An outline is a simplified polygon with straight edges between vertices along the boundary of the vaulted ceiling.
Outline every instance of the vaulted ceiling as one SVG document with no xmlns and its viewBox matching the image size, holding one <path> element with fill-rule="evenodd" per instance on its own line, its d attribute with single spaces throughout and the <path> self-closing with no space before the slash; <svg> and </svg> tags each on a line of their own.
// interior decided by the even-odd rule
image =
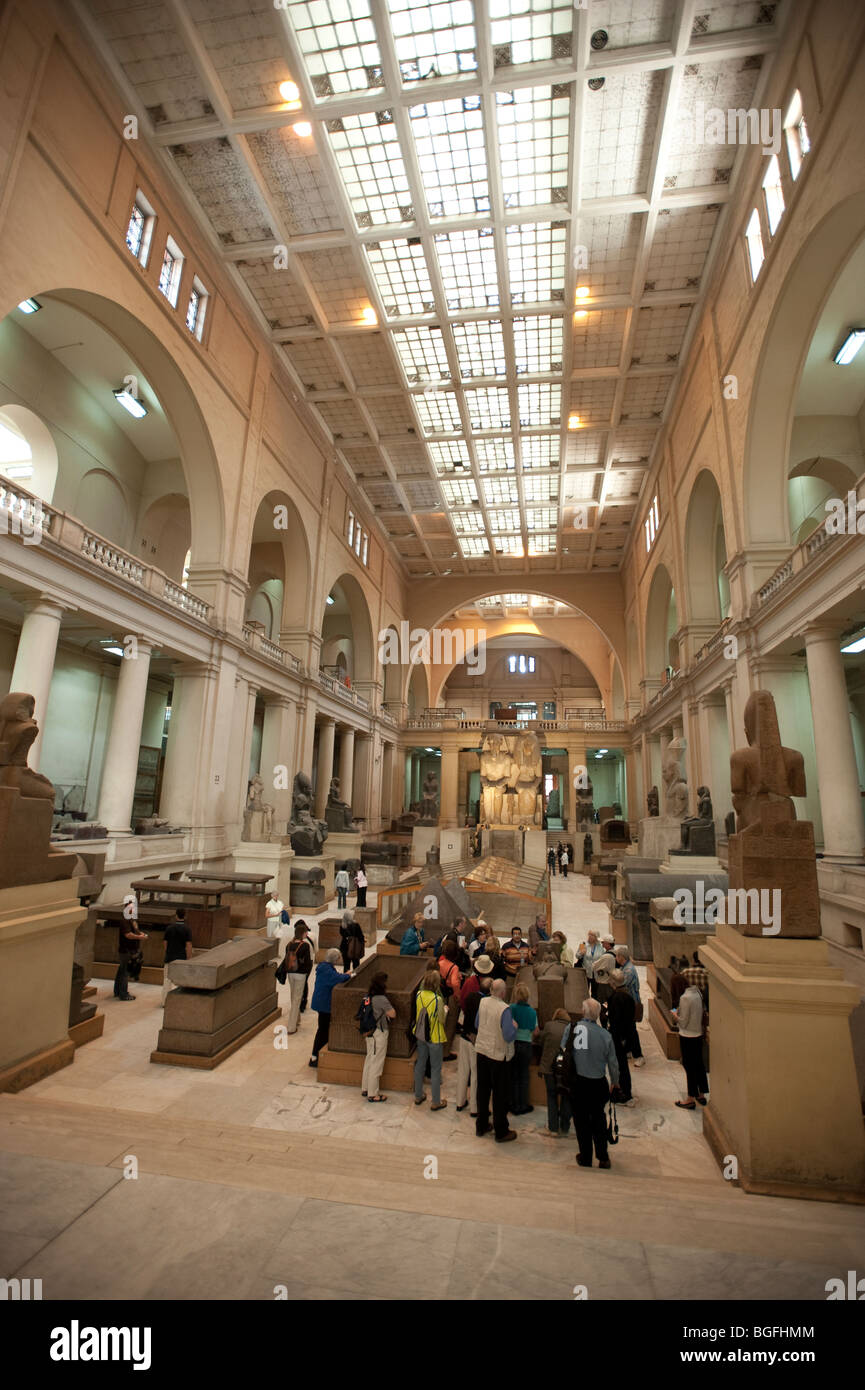
<svg viewBox="0 0 865 1390">
<path fill-rule="evenodd" d="M 341 456 L 408 576 L 493 571 L 507 577 L 547 570 L 608 570 L 618 568 L 703 289 L 740 149 L 697 140 L 697 104 L 728 110 L 758 102 L 785 6 L 742 0 L 368 0 L 75 0 L 92 36 L 266 325 L 301 394 Z"/>
</svg>

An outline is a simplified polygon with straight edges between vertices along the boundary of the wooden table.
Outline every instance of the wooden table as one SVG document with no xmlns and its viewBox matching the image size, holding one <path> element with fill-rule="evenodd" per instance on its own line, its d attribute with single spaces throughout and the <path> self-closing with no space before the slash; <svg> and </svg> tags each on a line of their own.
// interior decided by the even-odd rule
<svg viewBox="0 0 865 1390">
<path fill-rule="evenodd" d="M 247 873 L 195 871 L 188 871 L 187 879 L 194 882 L 212 883 L 217 880 L 228 887 L 222 899 L 230 908 L 230 935 L 262 934 L 266 929 L 266 905 L 269 895 L 266 886 L 275 876 L 265 873 Z"/>
<path fill-rule="evenodd" d="M 224 881 L 208 879 L 201 882 L 157 878 L 132 881 L 131 888 L 140 896 L 139 920 L 144 921 L 144 911 L 154 908 L 186 908 L 186 923 L 189 927 L 193 946 L 200 949 L 208 949 L 229 939 L 230 907 L 222 902 L 222 897 L 229 891 Z"/>
</svg>

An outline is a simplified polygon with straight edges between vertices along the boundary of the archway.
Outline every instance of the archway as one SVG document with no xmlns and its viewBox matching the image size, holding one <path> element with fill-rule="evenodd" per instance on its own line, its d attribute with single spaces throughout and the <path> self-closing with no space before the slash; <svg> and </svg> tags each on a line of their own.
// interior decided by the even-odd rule
<svg viewBox="0 0 865 1390">
<path fill-rule="evenodd" d="M 149 562 L 160 569 L 178 584 L 183 583 L 191 539 L 189 500 L 186 496 L 172 493 L 161 497 L 150 505 L 144 513 L 139 526 L 141 551 L 148 556 Z"/>
<path fill-rule="evenodd" d="M 702 470 L 692 489 L 688 505 L 685 529 L 685 567 L 688 622 L 717 625 L 729 611 L 729 584 L 724 570 L 727 560 L 727 555 L 721 498 L 715 476 L 708 470 Z"/>
<path fill-rule="evenodd" d="M 57 448 L 50 430 L 43 420 L 29 408 L 13 403 L 0 407 L 0 424 L 12 437 L 4 441 L 13 447 L 3 453 L 9 459 L 12 472 L 7 471 L 0 461 L 0 470 L 12 479 L 20 481 L 25 488 L 46 503 L 52 503 L 58 468 Z M 20 438 L 23 446 L 20 459 L 13 459 L 15 435 Z"/>
<path fill-rule="evenodd" d="M 327 598 L 321 624 L 321 647 L 320 670 L 349 684 L 368 683 L 374 678 L 376 654 L 373 639 L 373 629 L 366 595 L 357 580 L 351 574 L 342 574 L 332 585 Z M 344 660 L 338 660 L 340 653 Z"/>
<path fill-rule="evenodd" d="M 679 661 L 670 659 L 677 654 L 671 645 L 673 636 L 678 627 L 678 614 L 674 591 L 669 573 L 663 564 L 658 564 L 652 577 L 647 604 L 645 622 L 645 660 L 647 677 L 663 680 L 670 667 L 676 668 Z"/>
</svg>

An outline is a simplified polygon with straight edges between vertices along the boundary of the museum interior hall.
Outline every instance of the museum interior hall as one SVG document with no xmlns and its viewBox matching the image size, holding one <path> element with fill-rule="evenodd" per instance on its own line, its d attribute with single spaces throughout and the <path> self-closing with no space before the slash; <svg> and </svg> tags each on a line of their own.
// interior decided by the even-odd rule
<svg viewBox="0 0 865 1390">
<path fill-rule="evenodd" d="M 865 5 L 846 0 L 0 0 L 0 1284 L 6 1297 L 96 1301 L 378 1300 L 827 1301 L 865 1259 Z"/>
</svg>

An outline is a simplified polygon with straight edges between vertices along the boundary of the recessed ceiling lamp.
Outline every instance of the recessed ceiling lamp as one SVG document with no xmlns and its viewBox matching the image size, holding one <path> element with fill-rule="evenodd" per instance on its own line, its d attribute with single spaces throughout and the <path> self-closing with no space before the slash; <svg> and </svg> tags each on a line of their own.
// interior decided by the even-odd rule
<svg viewBox="0 0 865 1390">
<path fill-rule="evenodd" d="M 575 312 L 574 316 L 575 320 L 585 320 L 588 316 L 588 310 L 580 309 Z"/>
<path fill-rule="evenodd" d="M 290 80 L 285 80 L 279 84 L 279 93 L 284 102 L 293 105 L 300 105 L 300 95 L 298 85 Z"/>
<path fill-rule="evenodd" d="M 581 418 L 579 414 L 571 414 L 568 418 L 568 429 L 573 430 L 581 427 Z"/>
<path fill-rule="evenodd" d="M 376 325 L 378 321 L 377 315 L 375 310 L 370 304 L 362 310 L 362 322 L 369 325 Z"/>
<path fill-rule="evenodd" d="M 849 331 L 845 340 L 833 359 L 834 363 L 838 365 L 848 365 L 854 360 L 865 341 L 865 329 L 856 328 Z"/>
<path fill-rule="evenodd" d="M 115 389 L 113 394 L 118 403 L 131 414 L 134 418 L 139 419 L 145 417 L 148 413 L 147 409 L 141 401 L 125 388 Z"/>
<path fill-rule="evenodd" d="M 312 133 L 312 128 L 311 123 L 305 121 L 296 123 L 292 127 L 295 134 L 301 138 L 309 138 Z"/>
<path fill-rule="evenodd" d="M 35 298 L 30 297 L 20 302 L 18 305 L 19 310 L 26 314 L 33 314 L 39 311 L 42 306 Z"/>
<path fill-rule="evenodd" d="M 865 649 L 865 634 L 847 645 L 841 648 L 841 652 L 847 654 L 853 654 L 861 652 Z"/>
<path fill-rule="evenodd" d="M 329 594 L 326 599 L 326 604 L 331 605 L 335 604 L 335 599 L 333 595 Z"/>
<path fill-rule="evenodd" d="M 590 294 L 590 288 L 584 285 L 576 287 L 575 297 L 577 301 L 589 299 Z"/>
<path fill-rule="evenodd" d="M 123 647 L 116 644 L 116 639 L 100 639 L 100 646 L 105 653 L 123 657 L 124 653 Z"/>
</svg>

